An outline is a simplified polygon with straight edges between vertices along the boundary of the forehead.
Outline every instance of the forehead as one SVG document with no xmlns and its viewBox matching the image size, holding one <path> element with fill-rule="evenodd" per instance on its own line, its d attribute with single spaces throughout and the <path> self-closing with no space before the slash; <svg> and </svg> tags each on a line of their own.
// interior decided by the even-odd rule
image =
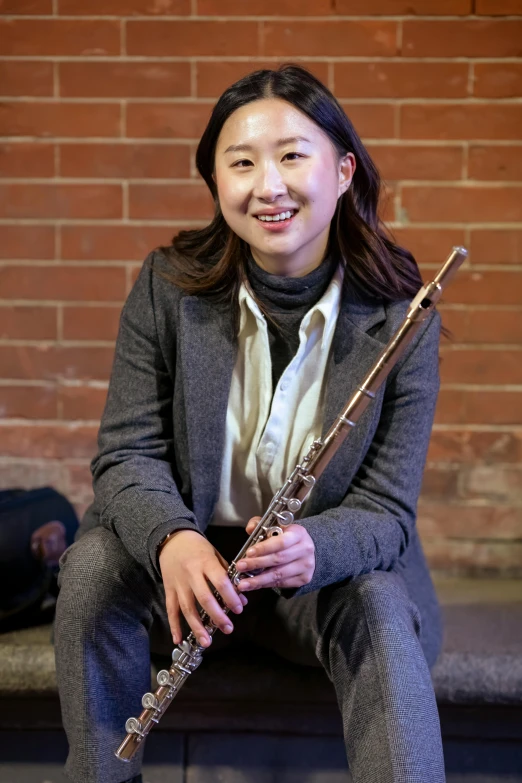
<svg viewBox="0 0 522 783">
<path fill-rule="evenodd" d="M 233 112 L 224 124 L 220 133 L 217 144 L 218 151 L 222 151 L 230 144 L 251 144 L 252 146 L 272 143 L 277 139 L 301 136 L 315 143 L 329 141 L 328 137 L 317 124 L 306 115 L 291 104 L 283 100 L 275 98 L 271 98 L 251 102 Z"/>
</svg>

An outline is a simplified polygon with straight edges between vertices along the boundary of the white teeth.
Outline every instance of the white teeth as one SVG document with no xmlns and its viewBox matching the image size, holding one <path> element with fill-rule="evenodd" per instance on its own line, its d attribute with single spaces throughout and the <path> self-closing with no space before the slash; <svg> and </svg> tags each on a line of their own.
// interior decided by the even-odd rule
<svg viewBox="0 0 522 783">
<path fill-rule="evenodd" d="M 293 211 L 287 211 L 281 213 L 277 215 L 261 215 L 257 216 L 258 219 L 267 222 L 277 222 L 281 220 L 288 219 L 292 217 L 294 213 Z"/>
</svg>

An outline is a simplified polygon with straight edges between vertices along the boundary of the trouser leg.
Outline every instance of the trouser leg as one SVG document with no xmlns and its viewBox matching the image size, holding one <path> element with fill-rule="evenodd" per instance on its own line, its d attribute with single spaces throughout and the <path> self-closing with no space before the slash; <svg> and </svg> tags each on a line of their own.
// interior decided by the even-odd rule
<svg viewBox="0 0 522 783">
<path fill-rule="evenodd" d="M 324 667 L 334 686 L 342 715 L 346 752 L 354 783 L 443 783 L 445 778 L 439 718 L 428 665 L 420 639 L 420 620 L 418 610 L 409 597 L 402 578 L 396 573 L 374 572 L 352 580 L 298 598 L 278 600 L 273 623 L 259 625 L 260 641 L 284 656 L 302 663 L 312 663 L 312 654 Z"/>
<path fill-rule="evenodd" d="M 132 559 L 115 536 L 105 529 L 95 528 L 83 536 L 64 555 L 60 577 L 60 592 L 57 604 L 55 632 L 56 666 L 63 721 L 70 748 L 65 771 L 73 783 L 120 783 L 140 773 L 142 758 L 140 751 L 129 764 L 117 759 L 113 754 L 125 735 L 124 725 L 127 717 L 141 713 L 141 697 L 150 687 L 149 631 L 154 617 L 154 608 L 162 603 L 160 589 L 148 576 L 143 568 Z"/>
</svg>

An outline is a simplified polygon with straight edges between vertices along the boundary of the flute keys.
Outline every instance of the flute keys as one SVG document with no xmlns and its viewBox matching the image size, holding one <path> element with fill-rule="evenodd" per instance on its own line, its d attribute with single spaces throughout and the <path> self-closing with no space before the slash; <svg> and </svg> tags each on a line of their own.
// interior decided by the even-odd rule
<svg viewBox="0 0 522 783">
<path fill-rule="evenodd" d="M 134 717 L 130 717 L 125 724 L 125 729 L 128 734 L 137 734 L 143 737 L 143 726 L 139 720 L 139 719 Z"/>
<path fill-rule="evenodd" d="M 154 694 L 149 692 L 144 694 L 142 700 L 142 705 L 144 709 L 158 710 L 160 705 L 158 700 Z"/>
<path fill-rule="evenodd" d="M 158 672 L 157 677 L 157 681 L 160 686 L 164 687 L 168 686 L 169 687 L 174 687 L 175 684 L 172 676 L 168 670 L 165 669 Z"/>
<path fill-rule="evenodd" d="M 294 514 L 300 511 L 302 504 L 300 500 L 296 498 L 292 498 L 287 501 L 287 507 L 289 511 L 293 514 Z"/>
</svg>

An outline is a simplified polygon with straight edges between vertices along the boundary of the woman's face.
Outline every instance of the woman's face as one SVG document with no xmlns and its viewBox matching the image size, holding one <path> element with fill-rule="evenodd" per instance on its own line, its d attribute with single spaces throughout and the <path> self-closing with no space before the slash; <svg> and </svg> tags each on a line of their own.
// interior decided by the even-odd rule
<svg viewBox="0 0 522 783">
<path fill-rule="evenodd" d="M 355 158 L 351 152 L 341 159 L 336 149 L 322 129 L 293 105 L 281 99 L 271 98 L 252 102 L 235 111 L 224 124 L 217 142 L 214 174 L 222 213 L 230 228 L 249 245 L 256 262 L 269 273 L 293 276 L 303 276 L 318 266 L 323 259 L 327 245 L 330 225 L 338 199 L 348 188 L 355 170 Z"/>
</svg>

